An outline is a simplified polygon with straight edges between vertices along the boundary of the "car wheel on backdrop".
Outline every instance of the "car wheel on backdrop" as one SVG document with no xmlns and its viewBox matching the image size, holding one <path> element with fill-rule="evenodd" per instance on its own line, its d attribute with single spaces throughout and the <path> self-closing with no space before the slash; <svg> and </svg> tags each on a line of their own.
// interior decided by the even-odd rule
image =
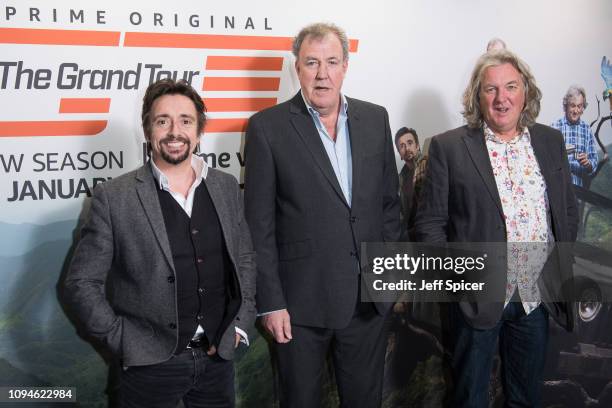
<svg viewBox="0 0 612 408">
<path fill-rule="evenodd" d="M 598 317 L 600 317 L 603 304 L 601 291 L 598 285 L 592 281 L 587 280 L 578 285 L 576 311 L 577 315 L 576 322 L 576 326 L 579 342 L 586 343 L 597 342 L 600 334 L 598 332 L 601 327 Z"/>
</svg>

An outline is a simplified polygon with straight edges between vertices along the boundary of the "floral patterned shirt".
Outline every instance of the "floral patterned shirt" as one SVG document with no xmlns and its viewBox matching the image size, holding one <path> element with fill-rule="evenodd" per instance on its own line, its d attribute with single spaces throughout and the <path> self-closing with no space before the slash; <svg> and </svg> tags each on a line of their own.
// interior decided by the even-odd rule
<svg viewBox="0 0 612 408">
<path fill-rule="evenodd" d="M 552 248 L 553 237 L 546 185 L 531 144 L 529 131 L 526 127 L 520 134 L 510 141 L 501 141 L 485 123 L 483 127 L 488 153 L 502 206 L 506 228 L 506 236 L 508 244 L 508 270 L 505 305 L 507 305 L 517 289 L 526 314 L 530 313 L 540 304 L 541 298 L 537 283 L 538 278 Z"/>
</svg>

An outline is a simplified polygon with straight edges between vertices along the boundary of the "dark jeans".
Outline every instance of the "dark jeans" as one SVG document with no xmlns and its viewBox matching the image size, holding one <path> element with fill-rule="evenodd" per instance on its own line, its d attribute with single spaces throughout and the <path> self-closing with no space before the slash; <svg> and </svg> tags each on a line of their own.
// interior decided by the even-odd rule
<svg viewBox="0 0 612 408">
<path fill-rule="evenodd" d="M 511 302 L 505 308 L 500 321 L 492 329 L 480 330 L 470 327 L 456 303 L 451 306 L 451 334 L 454 344 L 452 363 L 455 390 L 452 407 L 471 407 L 484 408 L 489 406 L 488 389 L 495 349 L 499 337 L 499 352 L 502 364 L 502 380 L 506 407 L 541 407 L 541 382 L 543 373 L 548 335 L 548 313 L 542 305 L 526 316 L 521 302 Z"/>
<path fill-rule="evenodd" d="M 225 408 L 234 406 L 234 369 L 233 362 L 224 360 L 216 355 L 208 356 L 203 348 L 187 349 L 164 363 L 147 366 L 135 366 L 122 371 L 120 375 L 119 392 L 119 406 L 129 408 L 175 408 L 181 399 L 186 408 Z"/>
</svg>

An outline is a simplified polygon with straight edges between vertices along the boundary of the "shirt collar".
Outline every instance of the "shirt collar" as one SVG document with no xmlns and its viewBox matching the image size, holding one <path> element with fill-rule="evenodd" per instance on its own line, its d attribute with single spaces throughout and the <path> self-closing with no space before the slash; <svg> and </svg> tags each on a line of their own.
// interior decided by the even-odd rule
<svg viewBox="0 0 612 408">
<path fill-rule="evenodd" d="M 483 123 L 483 132 L 485 136 L 485 140 L 494 142 L 498 143 L 502 143 L 513 144 L 523 140 L 530 142 L 530 133 L 528 128 L 524 127 L 521 133 L 509 141 L 502 141 L 490 128 L 484 121 Z"/>
<path fill-rule="evenodd" d="M 195 173 L 196 177 L 196 182 L 206 179 L 208 171 L 208 165 L 202 157 L 192 153 L 191 160 L 191 166 Z M 153 176 L 158 183 L 161 190 L 165 189 L 169 189 L 169 181 L 166 175 L 157 167 L 152 159 L 150 160 Z"/>
<path fill-rule="evenodd" d="M 309 113 L 314 117 L 318 117 L 320 116 L 319 112 L 310 105 L 306 99 L 302 91 L 300 89 L 300 93 Z M 347 116 L 348 108 L 348 102 L 345 96 L 341 93 L 340 95 L 342 103 L 342 108 L 340 111 L 341 116 Z"/>
</svg>

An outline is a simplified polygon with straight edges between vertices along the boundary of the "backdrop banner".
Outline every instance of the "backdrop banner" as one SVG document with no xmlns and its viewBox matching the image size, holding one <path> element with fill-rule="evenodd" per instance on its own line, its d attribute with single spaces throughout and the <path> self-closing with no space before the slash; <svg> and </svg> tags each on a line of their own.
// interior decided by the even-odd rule
<svg viewBox="0 0 612 408">
<path fill-rule="evenodd" d="M 430 137 L 463 124 L 461 98 L 473 66 L 491 38 L 498 37 L 530 65 L 543 96 L 539 122 L 548 125 L 563 117 L 562 98 L 572 83 L 585 87 L 589 105 L 582 117 L 597 135 L 600 168 L 590 185 L 576 190 L 583 208 L 575 265 L 589 277 L 595 270 L 612 277 L 612 170 L 603 157 L 612 141 L 611 110 L 600 71 L 602 56 L 612 57 L 610 38 L 612 1 L 594 0 L 579 3 L 571 0 L 509 1 L 334 1 L 315 0 L 302 4 L 272 0 L 220 2 L 143 0 L 94 2 L 56 0 L 0 1 L 0 291 L 0 387 L 72 387 L 78 407 L 106 407 L 115 376 L 106 363 L 104 350 L 97 350 L 78 335 L 58 299 L 57 286 L 67 266 L 94 186 L 138 167 L 146 160 L 146 148 L 139 115 L 146 86 L 161 78 L 185 79 L 199 91 L 207 107 L 209 120 L 199 147 L 208 164 L 243 180 L 245 128 L 250 115 L 288 99 L 299 90 L 291 48 L 292 40 L 302 26 L 319 21 L 333 22 L 345 29 L 350 40 L 350 62 L 343 89 L 346 95 L 386 106 L 393 132 L 404 125 L 416 129 L 425 151 Z M 600 282 L 584 278 L 576 288 L 582 301 L 576 303 L 577 332 L 569 335 L 552 323 L 545 382 L 545 406 L 612 406 L 612 306 L 602 300 Z M 415 406 L 442 407 L 449 391 L 444 309 L 434 302 L 398 302 L 393 310 L 385 374 L 385 407 Z M 270 407 L 275 403 L 275 384 L 267 339 L 254 329 L 249 348 L 242 347 L 236 361 L 238 407 Z M 338 406 L 332 375 L 329 371 L 323 406 Z M 502 399 L 498 363 L 492 377 L 494 406 Z M 396 154 L 398 171 L 403 164 Z"/>
</svg>

